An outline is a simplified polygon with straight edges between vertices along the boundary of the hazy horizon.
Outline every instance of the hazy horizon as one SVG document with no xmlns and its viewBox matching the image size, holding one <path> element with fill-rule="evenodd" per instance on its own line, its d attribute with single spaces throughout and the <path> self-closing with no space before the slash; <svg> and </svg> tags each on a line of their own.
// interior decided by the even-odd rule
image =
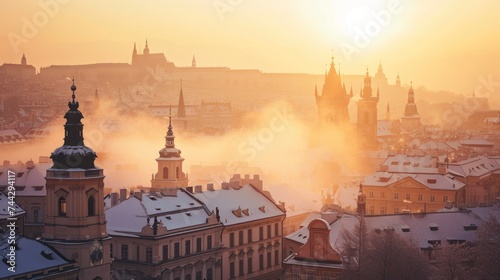
<svg viewBox="0 0 500 280">
<path fill-rule="evenodd" d="M 225 66 L 234 69 L 256 69 L 266 72 L 323 74 L 333 52 L 343 74 L 363 74 L 367 66 L 373 75 L 381 60 L 388 81 L 393 84 L 398 71 L 403 82 L 435 89 L 445 89 L 468 95 L 481 84 L 481 78 L 496 82 L 499 73 L 492 62 L 500 45 L 500 37 L 493 35 L 500 27 L 500 22 L 495 18 L 500 8 L 500 1 L 484 1 L 479 3 L 447 1 L 432 2 L 388 1 L 237 1 L 233 0 L 148 2 L 128 1 L 117 3 L 96 1 L 43 0 L 22 2 L 0 2 L 0 9 L 10 12 L 1 19 L 4 40 L 0 41 L 0 63 L 19 63 L 24 52 L 29 62 L 38 69 L 51 65 L 83 64 L 113 62 L 130 63 L 134 41 L 140 54 L 148 38 L 151 53 L 164 53 L 167 59 L 179 66 L 189 66 L 194 54 L 199 66 Z"/>
</svg>

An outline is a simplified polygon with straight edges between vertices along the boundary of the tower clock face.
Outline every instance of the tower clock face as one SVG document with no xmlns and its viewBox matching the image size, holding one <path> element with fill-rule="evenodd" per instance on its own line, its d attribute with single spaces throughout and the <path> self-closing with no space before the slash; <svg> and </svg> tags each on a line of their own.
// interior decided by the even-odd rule
<svg viewBox="0 0 500 280">
<path fill-rule="evenodd" d="M 97 240 L 96 240 L 91 244 L 90 251 L 90 260 L 91 266 L 95 265 L 102 264 L 103 260 L 103 247 L 101 242 Z"/>
</svg>

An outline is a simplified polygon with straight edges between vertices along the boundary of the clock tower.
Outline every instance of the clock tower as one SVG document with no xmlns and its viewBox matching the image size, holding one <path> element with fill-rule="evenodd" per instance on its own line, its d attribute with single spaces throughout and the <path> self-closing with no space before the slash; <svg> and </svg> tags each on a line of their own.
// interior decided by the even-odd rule
<svg viewBox="0 0 500 280">
<path fill-rule="evenodd" d="M 107 234 L 103 198 L 104 182 L 103 169 L 94 165 L 96 154 L 92 149 L 84 145 L 82 115 L 78 109 L 79 103 L 75 101 L 75 95 L 76 87 L 73 79 L 72 92 L 72 100 L 68 104 L 69 109 L 64 116 L 66 123 L 64 127 L 65 133 L 64 144 L 52 153 L 53 166 L 47 170 L 46 177 L 47 202 L 46 215 L 44 219 L 44 227 L 43 240 L 56 249 L 68 259 L 74 260 L 79 268 L 79 280 L 110 279 L 110 238 Z"/>
</svg>

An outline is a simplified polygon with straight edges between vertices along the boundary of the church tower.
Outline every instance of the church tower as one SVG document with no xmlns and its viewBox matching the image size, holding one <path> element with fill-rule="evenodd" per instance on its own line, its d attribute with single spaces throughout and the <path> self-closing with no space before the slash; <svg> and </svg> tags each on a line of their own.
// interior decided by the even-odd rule
<svg viewBox="0 0 500 280">
<path fill-rule="evenodd" d="M 137 62 L 137 57 L 138 53 L 137 55 L 136 43 L 134 41 L 134 46 L 132 56 L 132 66 L 136 66 Z"/>
<path fill-rule="evenodd" d="M 401 83 L 399 74 L 398 72 L 396 79 L 395 85 L 398 87 L 401 87 Z"/>
<path fill-rule="evenodd" d="M 366 148 L 376 148 L 377 142 L 377 104 L 379 100 L 379 90 L 377 87 L 377 95 L 372 97 L 371 78 L 367 70 L 366 75 L 364 79 L 364 85 L 361 94 L 361 99 L 356 102 L 357 108 L 357 126 L 358 134 L 361 144 Z"/>
<path fill-rule="evenodd" d="M 149 51 L 148 42 L 146 38 L 146 42 L 145 47 L 143 51 L 143 55 L 145 56 L 149 55 Z"/>
<path fill-rule="evenodd" d="M 332 125 L 340 125 L 349 123 L 348 105 L 352 95 L 348 95 L 345 88 L 342 84 L 340 76 L 340 71 L 338 75 L 334 65 L 333 56 L 330 69 L 325 75 L 325 80 L 321 95 L 318 95 L 317 88 L 315 88 L 315 96 L 318 109 L 318 122 L 319 126 Z"/>
<path fill-rule="evenodd" d="M 181 151 L 175 147 L 174 141 L 175 137 L 172 129 L 171 120 L 171 113 L 170 111 L 169 120 L 169 124 L 167 133 L 165 137 L 166 140 L 164 148 L 159 151 L 160 156 L 156 159 L 158 167 L 157 173 L 152 176 L 151 185 L 152 188 L 169 188 L 184 187 L 188 186 L 188 178 L 182 169 L 182 164 L 184 160 L 180 155 Z"/>
<path fill-rule="evenodd" d="M 404 113 L 401 119 L 401 125 L 405 130 L 410 131 L 414 130 L 415 129 L 420 126 L 420 117 L 418 113 L 417 108 L 415 101 L 414 95 L 414 91 L 411 84 L 409 91 L 408 92 L 408 99 L 407 104 L 406 104 Z"/>
<path fill-rule="evenodd" d="M 26 66 L 27 65 L 27 61 L 24 52 L 21 60 L 21 65 Z"/>
<path fill-rule="evenodd" d="M 382 65 L 380 61 L 379 63 L 378 70 L 376 74 L 374 76 L 374 82 L 375 82 L 380 86 L 383 88 L 385 88 L 388 84 L 387 78 L 383 71 Z"/>
<path fill-rule="evenodd" d="M 389 102 L 387 103 L 386 116 L 386 120 L 391 120 L 391 115 Z"/>
<path fill-rule="evenodd" d="M 76 87 L 73 79 L 72 92 L 72 101 L 68 103 L 69 108 L 64 117 L 66 118 L 64 144 L 52 153 L 53 166 L 46 171 L 46 215 L 44 219 L 44 229 L 43 238 L 45 242 L 55 248 L 68 259 L 76 261 L 79 271 L 79 279 L 83 280 L 104 279 L 110 279 L 110 238 L 107 234 L 104 207 L 104 196 L 103 169 L 94 165 L 96 154 L 92 149 L 84 145 L 82 115 L 78 109 L 79 103 L 75 101 L 75 95 Z"/>
<path fill-rule="evenodd" d="M 193 55 L 192 62 L 192 68 L 196 68 L 196 60 L 195 55 Z"/>
</svg>

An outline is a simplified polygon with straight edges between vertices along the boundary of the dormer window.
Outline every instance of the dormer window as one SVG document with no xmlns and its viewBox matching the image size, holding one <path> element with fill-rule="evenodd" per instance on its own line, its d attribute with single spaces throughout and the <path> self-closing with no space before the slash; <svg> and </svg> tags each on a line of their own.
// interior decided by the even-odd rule
<svg viewBox="0 0 500 280">
<path fill-rule="evenodd" d="M 61 216 L 66 216 L 67 210 L 67 206 L 66 199 L 64 197 L 60 197 L 58 200 L 58 215 Z"/>
</svg>

